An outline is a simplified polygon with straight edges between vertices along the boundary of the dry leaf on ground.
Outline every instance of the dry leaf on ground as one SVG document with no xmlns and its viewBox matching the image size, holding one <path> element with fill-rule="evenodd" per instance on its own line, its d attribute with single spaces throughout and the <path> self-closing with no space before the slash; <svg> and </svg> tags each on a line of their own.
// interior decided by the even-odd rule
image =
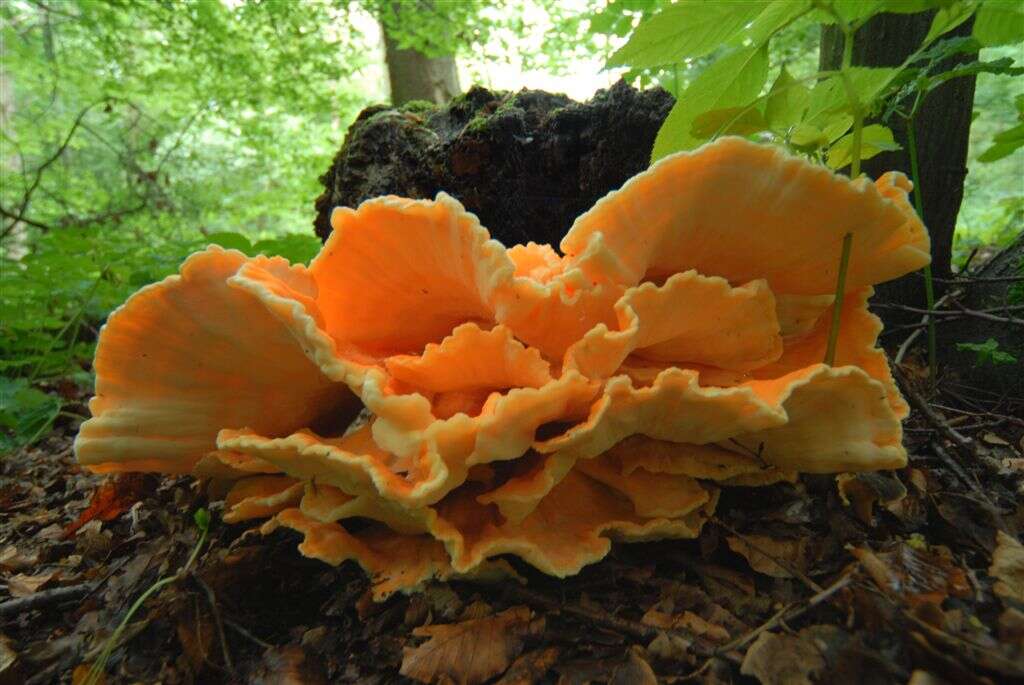
<svg viewBox="0 0 1024 685">
<path fill-rule="evenodd" d="M 522 649 L 524 636 L 539 630 L 539 626 L 531 621 L 532 613 L 526 606 L 516 606 L 494 615 L 467 620 L 453 624 L 425 626 L 415 629 L 412 634 L 431 638 L 416 648 L 405 647 L 400 674 L 425 683 L 434 683 L 446 676 L 457 683 L 469 685 L 482 682 L 505 671 Z"/>
<path fill-rule="evenodd" d="M 741 674 L 755 677 L 763 685 L 811 685 L 813 678 L 825 668 L 826 663 L 819 650 L 812 642 L 799 636 L 784 635 L 772 633 L 762 633 L 747 651 L 741 666 Z"/>
<path fill-rule="evenodd" d="M 988 571 L 991 576 L 997 580 L 992 590 L 1002 598 L 1024 602 L 1024 546 L 1015 538 L 998 530 L 996 538 L 997 545 L 992 557 L 992 563 Z"/>
<path fill-rule="evenodd" d="M 644 658 L 639 647 L 633 647 L 630 651 L 626 661 L 615 669 L 609 681 L 609 685 L 657 685 L 658 680 L 653 670 Z"/>
<path fill-rule="evenodd" d="M 789 569 L 793 569 L 802 573 L 806 572 L 810 542 L 807 538 L 791 539 L 777 539 L 763 535 L 746 535 L 742 538 L 734 536 L 726 537 L 730 549 L 746 558 L 752 569 L 759 573 L 778 578 L 791 578 L 795 575 Z"/>
<path fill-rule="evenodd" d="M 328 682 L 324 666 L 319 660 L 299 646 L 294 644 L 268 649 L 263 655 L 262 662 L 248 682 L 252 685 L 324 685 Z"/>
<path fill-rule="evenodd" d="M 7 580 L 8 586 L 8 591 L 12 597 L 17 598 L 25 597 L 35 593 L 59 576 L 60 571 L 57 569 L 33 575 L 21 573 L 12 576 Z"/>
<path fill-rule="evenodd" d="M 556 663 L 560 654 L 560 649 L 556 645 L 531 651 L 519 657 L 495 685 L 531 685 L 541 680 Z"/>
<path fill-rule="evenodd" d="M 142 473 L 129 473 L 119 475 L 104 482 L 94 493 L 88 506 L 75 521 L 64 529 L 64 536 L 69 537 L 75 534 L 77 530 L 92 520 L 109 521 L 115 519 L 146 495 L 153 487 L 155 480 L 149 475 Z"/>
</svg>

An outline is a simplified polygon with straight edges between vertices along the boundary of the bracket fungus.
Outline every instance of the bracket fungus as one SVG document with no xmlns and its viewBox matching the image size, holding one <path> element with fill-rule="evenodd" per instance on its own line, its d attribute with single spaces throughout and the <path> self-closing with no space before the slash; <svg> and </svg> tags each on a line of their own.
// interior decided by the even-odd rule
<svg viewBox="0 0 1024 685">
<path fill-rule="evenodd" d="M 611 542 L 697 537 L 724 487 L 754 487 L 796 478 L 798 472 L 828 473 L 895 468 L 905 464 L 900 422 L 908 412 L 876 341 L 882 324 L 866 309 L 872 286 L 928 264 L 929 236 L 906 199 L 910 184 L 901 174 L 852 181 L 774 148 L 726 137 L 695 151 L 665 158 L 601 200 L 574 223 L 557 250 L 533 243 L 505 248 L 454 199 L 441 192 L 434 201 L 384 197 L 333 213 L 333 232 L 309 267 L 212 247 L 188 258 L 179 275 L 142 289 L 111 315 L 98 340 L 96 393 L 75 445 L 79 461 L 95 472 L 144 471 L 196 474 L 225 496 L 226 520 L 268 519 L 263 530 L 284 526 L 303 534 L 302 553 L 335 564 L 354 559 L 373 576 L 378 598 L 438 578 L 514 573 L 501 555 L 515 555 L 550 575 L 565 576 L 607 555 Z M 843 236 L 854 235 L 835 364 L 824 364 Z"/>
</svg>

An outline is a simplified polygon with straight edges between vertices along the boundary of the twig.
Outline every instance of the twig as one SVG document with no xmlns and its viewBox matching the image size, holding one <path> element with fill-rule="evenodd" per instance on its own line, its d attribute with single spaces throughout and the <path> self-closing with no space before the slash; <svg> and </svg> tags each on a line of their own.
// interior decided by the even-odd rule
<svg viewBox="0 0 1024 685">
<path fill-rule="evenodd" d="M 988 321 L 1024 327 L 1024 319 L 1020 319 L 1012 317 L 1001 317 L 981 311 L 968 309 L 955 298 L 951 301 L 963 314 Z M 1001 309 L 1001 311 L 1005 310 L 1006 308 Z"/>
<path fill-rule="evenodd" d="M 48 231 L 49 226 L 27 219 L 25 215 L 34 193 L 41 181 L 44 171 L 59 158 L 65 152 L 77 130 L 81 126 L 86 115 L 95 107 L 115 99 L 110 97 L 105 97 L 87 106 L 79 112 L 62 142 L 52 154 L 34 170 L 34 179 L 24 193 L 19 206 L 15 213 L 7 210 L 1 212 L 12 221 L 0 232 L 0 237 L 6 237 L 15 227 L 18 223 L 23 222 Z"/>
<path fill-rule="evenodd" d="M 918 328 L 909 336 L 899 348 L 893 361 L 895 366 L 900 364 L 910 346 L 921 334 L 924 328 Z M 936 310 L 949 299 L 960 294 L 962 292 L 954 289 L 934 302 L 934 306 L 930 310 Z M 922 317 L 921 322 L 926 327 L 932 319 L 927 313 Z"/>
<path fill-rule="evenodd" d="M 741 647 L 747 644 L 763 632 L 772 628 L 779 623 L 792 621 L 801 616 L 808 611 L 826 601 L 839 591 L 849 585 L 860 562 L 858 562 L 837 579 L 834 583 L 823 589 L 799 605 L 791 604 L 775 613 L 767 622 L 720 648 L 722 652 L 730 651 Z"/>
<path fill-rule="evenodd" d="M 944 283 L 966 284 L 978 282 L 998 283 L 1001 282 L 1024 282 L 1024 276 L 987 277 L 959 276 L 955 278 L 947 279 L 933 277 L 933 280 Z"/>
<path fill-rule="evenodd" d="M 270 649 L 274 648 L 274 645 L 264 641 L 254 635 L 240 624 L 228 618 L 224 619 L 224 624 L 257 645 L 265 649 Z"/>
<path fill-rule="evenodd" d="M 83 598 L 93 591 L 95 583 L 86 583 L 81 585 L 61 587 L 38 591 L 28 596 L 8 600 L 0 604 L 0 618 L 6 618 L 10 616 L 15 616 L 22 612 L 39 609 L 66 601 Z"/>
<path fill-rule="evenodd" d="M 213 590 L 196 573 L 192 573 L 191 577 L 200 587 L 205 593 L 213 615 L 215 625 L 217 629 L 222 649 L 222 653 L 227 670 L 237 679 L 235 671 L 228 647 L 222 620 Z"/>
<path fill-rule="evenodd" d="M 859 565 L 857 561 L 833 583 L 826 588 L 800 603 L 791 603 L 781 609 L 774 614 L 764 623 L 720 647 L 716 648 L 715 654 L 707 658 L 701 666 L 687 675 L 684 680 L 692 679 L 701 675 L 709 666 L 715 657 L 726 656 L 732 652 L 750 643 L 763 633 L 800 617 L 812 609 L 826 601 L 839 591 L 851 583 Z"/>
<path fill-rule="evenodd" d="M 909 399 L 911 404 L 935 427 L 942 436 L 955 444 L 970 457 L 974 458 L 974 444 L 972 440 L 964 436 L 948 425 L 944 418 L 940 416 L 912 386 L 896 363 L 892 364 L 892 373 L 904 395 Z"/>
<path fill-rule="evenodd" d="M 735 528 L 716 517 L 712 517 L 710 521 L 715 524 L 724 528 L 744 542 L 747 546 L 768 559 L 800 580 L 812 590 L 817 593 L 822 591 L 822 587 L 801 571 L 793 566 L 788 562 L 773 555 L 754 543 L 749 538 L 738 531 Z"/>
<path fill-rule="evenodd" d="M 992 516 L 996 524 L 1003 532 L 1010 534 L 1010 530 L 998 509 L 988 496 L 980 487 L 975 480 L 970 477 L 959 463 L 953 457 L 937 440 L 933 440 L 930 444 L 933 451 L 981 501 Z M 984 465 L 985 461 L 977 460 Z"/>
<path fill-rule="evenodd" d="M 963 315 L 970 315 L 989 314 L 993 312 L 999 312 L 1020 311 L 1024 310 L 1024 305 L 1014 305 L 977 310 L 962 309 L 958 311 L 954 310 L 931 310 L 915 307 L 893 303 L 875 303 L 873 307 L 918 313 L 933 316 L 944 316 L 959 317 Z"/>
<path fill-rule="evenodd" d="M 537 592 L 515 585 L 509 585 L 506 589 L 507 594 L 516 599 L 535 606 L 576 616 L 620 633 L 643 639 L 651 639 L 662 633 L 679 636 L 689 643 L 694 652 L 703 657 L 715 656 L 715 648 L 704 639 L 688 631 L 676 628 L 665 629 L 576 605 L 564 604 Z"/>
</svg>

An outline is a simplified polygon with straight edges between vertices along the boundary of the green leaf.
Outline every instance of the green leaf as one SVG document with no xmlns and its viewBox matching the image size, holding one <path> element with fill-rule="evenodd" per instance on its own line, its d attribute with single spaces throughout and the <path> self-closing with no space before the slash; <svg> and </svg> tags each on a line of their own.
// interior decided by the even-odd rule
<svg viewBox="0 0 1024 685">
<path fill-rule="evenodd" d="M 209 234 L 206 238 L 207 244 L 215 244 L 227 249 L 233 249 L 238 250 L 248 255 L 252 250 L 252 246 L 248 238 L 241 234 L 234 232 L 218 232 Z"/>
<path fill-rule="evenodd" d="M 667 7 L 661 12 L 640 24 L 627 43 L 614 53 L 608 61 L 606 67 L 628 66 L 650 68 L 674 63 L 708 54 L 733 37 L 765 8 L 766 0 L 739 3 L 701 2 L 694 0 L 685 0 L 678 4 Z"/>
<path fill-rule="evenodd" d="M 942 35 L 952 30 L 966 21 L 973 15 L 977 8 L 977 2 L 958 1 L 942 7 L 936 12 L 929 30 L 922 44 L 927 45 Z"/>
<path fill-rule="evenodd" d="M 993 162 L 1008 156 L 1018 149 L 1024 146 L 1024 124 L 1020 124 L 1002 132 L 993 137 L 993 144 L 978 157 L 979 161 L 986 162 Z"/>
<path fill-rule="evenodd" d="M 848 24 L 860 21 L 864 21 L 883 10 L 884 0 L 834 0 L 832 5 L 837 14 Z"/>
<path fill-rule="evenodd" d="M 804 13 L 810 10 L 812 3 L 808 0 L 774 0 L 763 10 L 743 33 L 744 37 L 752 41 L 753 45 L 758 46 L 770 39 L 775 33 L 789 24 Z"/>
<path fill-rule="evenodd" d="M 1017 358 L 1011 354 L 999 349 L 999 343 L 991 337 L 983 343 L 956 343 L 957 350 L 975 352 L 975 366 L 987 365 L 1000 365 L 1013 364 L 1017 362 Z"/>
<path fill-rule="evenodd" d="M 1016 0 L 1003 0 L 999 1 L 989 0 L 982 5 L 978 11 L 973 28 L 973 35 L 983 46 L 990 47 L 1016 43 L 1024 41 L 1024 6 Z"/>
<path fill-rule="evenodd" d="M 676 151 L 692 149 L 707 141 L 694 137 L 691 133 L 694 121 L 701 114 L 719 109 L 744 105 L 757 97 L 766 80 L 768 65 L 767 50 L 762 47 L 735 50 L 710 65 L 694 80 L 677 101 L 658 133 L 652 154 L 652 162 Z"/>
<path fill-rule="evenodd" d="M 852 24 L 854 28 L 860 27 L 873 16 L 881 13 L 912 14 L 950 5 L 950 0 L 834 0 L 832 5 L 845 23 Z M 835 18 L 832 14 L 822 10 L 815 10 L 815 17 L 823 23 L 830 24 L 835 23 Z"/>
<path fill-rule="evenodd" d="M 823 127 L 823 119 L 833 120 L 836 113 L 852 113 L 847 89 L 841 74 L 834 74 L 818 82 L 810 92 L 810 102 L 805 119 L 806 122 Z M 852 67 L 846 71 L 852 88 L 862 109 L 869 110 L 874 102 L 899 73 L 897 68 L 884 68 Z"/>
<path fill-rule="evenodd" d="M 5 454 L 15 449 L 30 445 L 48 432 L 62 405 L 61 400 L 31 387 L 25 379 L 10 379 L 0 375 L 0 427 L 3 431 L 0 435 L 0 454 Z"/>
<path fill-rule="evenodd" d="M 1014 58 L 1007 57 L 988 62 L 976 61 L 958 66 L 948 71 L 931 76 L 927 80 L 926 90 L 930 91 L 945 82 L 955 78 L 986 73 L 990 74 L 1016 76 L 1024 74 L 1024 68 L 1014 66 Z"/>
<path fill-rule="evenodd" d="M 293 263 L 307 263 L 315 257 L 322 246 L 320 240 L 313 235 L 301 234 L 289 234 L 279 237 L 260 241 L 252 246 L 252 254 L 264 254 L 268 256 L 281 256 Z"/>
<path fill-rule="evenodd" d="M 854 120 L 851 114 L 837 113 L 828 118 L 819 118 L 820 125 L 811 124 L 806 122 L 801 122 L 794 127 L 791 134 L 790 142 L 797 147 L 812 149 L 827 146 L 839 138 L 850 129 Z"/>
<path fill-rule="evenodd" d="M 787 69 L 783 66 L 780 71 L 768 94 L 765 107 L 765 118 L 772 129 L 778 131 L 784 131 L 800 122 L 809 102 L 810 90 L 803 84 L 792 78 Z"/>
<path fill-rule="evenodd" d="M 747 136 L 768 129 L 768 124 L 764 116 L 754 105 L 750 104 L 743 107 L 733 107 L 715 110 L 698 115 L 694 120 L 691 129 L 691 135 L 696 138 L 704 138 L 709 139 L 724 135 L 732 135 Z"/>
<path fill-rule="evenodd" d="M 209 529 L 211 518 L 209 511 L 204 508 L 200 508 L 195 511 L 193 518 L 196 525 L 201 531 L 206 531 Z"/>
<path fill-rule="evenodd" d="M 895 142 L 892 131 L 884 126 L 875 124 L 865 127 L 862 131 L 860 159 L 865 160 L 885 151 L 895 151 L 901 149 L 900 145 Z M 850 133 L 836 142 L 829 151 L 827 162 L 828 166 L 834 169 L 840 169 L 851 163 L 852 155 L 853 134 Z"/>
</svg>

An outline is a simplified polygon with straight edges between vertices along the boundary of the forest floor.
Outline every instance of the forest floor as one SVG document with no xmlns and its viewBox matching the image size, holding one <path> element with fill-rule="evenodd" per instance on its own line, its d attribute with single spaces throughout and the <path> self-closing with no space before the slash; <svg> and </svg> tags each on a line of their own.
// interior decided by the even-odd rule
<svg viewBox="0 0 1024 685">
<path fill-rule="evenodd" d="M 281 529 L 266 537 L 244 525 L 225 525 L 192 479 L 131 475 L 108 479 L 84 472 L 72 459 L 73 424 L 61 426 L 34 448 L 8 456 L 0 468 L 0 684 L 83 682 L 132 604 L 160 578 L 172 577 L 133 616 L 106 661 L 100 682 L 117 683 L 535 682 L 694 683 L 991 683 L 1024 682 L 1024 460 L 1024 405 L 945 377 L 932 393 L 919 366 L 904 363 L 901 374 L 914 410 L 905 427 L 910 464 L 899 471 L 843 477 L 803 476 L 799 483 L 727 492 L 699 540 L 616 545 L 609 557 L 572 578 L 557 580 L 516 564 L 526 583 L 432 585 L 419 593 L 373 603 L 364 574 L 351 563 L 335 568 L 299 556 L 296 535 Z M 181 571 L 200 538 L 194 513 L 202 506 L 214 511 L 208 537 L 191 567 Z"/>
</svg>

